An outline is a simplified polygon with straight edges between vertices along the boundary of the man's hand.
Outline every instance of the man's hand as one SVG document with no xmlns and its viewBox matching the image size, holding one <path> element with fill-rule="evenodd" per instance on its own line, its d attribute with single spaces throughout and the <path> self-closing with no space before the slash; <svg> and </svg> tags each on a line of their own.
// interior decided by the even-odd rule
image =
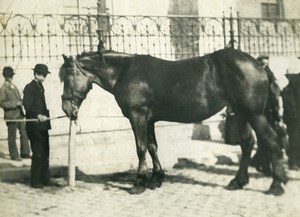
<svg viewBox="0 0 300 217">
<path fill-rule="evenodd" d="M 22 106 L 23 102 L 22 104 L 22 101 L 17 101 L 16 106 L 18 107 Z"/>
<path fill-rule="evenodd" d="M 39 114 L 37 117 L 40 122 L 43 122 L 47 120 L 47 116 Z"/>
</svg>

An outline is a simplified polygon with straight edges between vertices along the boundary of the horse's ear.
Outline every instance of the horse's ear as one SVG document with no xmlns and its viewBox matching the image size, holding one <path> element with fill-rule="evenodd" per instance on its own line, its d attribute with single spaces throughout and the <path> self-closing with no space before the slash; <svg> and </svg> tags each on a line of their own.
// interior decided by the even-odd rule
<svg viewBox="0 0 300 217">
<path fill-rule="evenodd" d="M 67 56 L 63 54 L 62 54 L 64 61 L 64 62 L 68 62 L 69 60 Z"/>
</svg>

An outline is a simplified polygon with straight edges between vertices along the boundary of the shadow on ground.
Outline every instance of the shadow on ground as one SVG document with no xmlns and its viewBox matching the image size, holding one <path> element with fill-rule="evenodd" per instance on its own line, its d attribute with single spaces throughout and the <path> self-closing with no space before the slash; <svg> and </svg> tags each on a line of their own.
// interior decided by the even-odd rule
<svg viewBox="0 0 300 217">
<path fill-rule="evenodd" d="M 204 164 L 198 163 L 191 159 L 183 158 L 179 158 L 177 163 L 173 166 L 173 168 L 178 169 L 193 169 L 201 171 L 204 171 L 208 173 L 213 173 L 221 175 L 226 175 L 235 176 L 237 172 L 239 163 L 235 163 L 231 160 L 232 159 L 225 156 L 217 156 L 217 159 L 216 166 L 207 166 Z M 260 178 L 265 177 L 261 174 L 257 173 L 249 173 L 250 177 L 256 178 Z M 231 168 L 226 168 L 218 167 L 218 165 L 236 166 Z"/>
<path fill-rule="evenodd" d="M 108 174 L 100 175 L 88 175 L 84 173 L 77 168 L 76 172 L 77 176 L 76 180 L 91 183 L 95 183 L 104 184 L 107 191 L 111 188 L 117 188 L 128 192 L 132 186 L 136 178 L 136 172 L 135 170 L 119 173 Z M 178 170 L 182 170 L 191 169 L 221 175 L 226 175 L 234 177 L 237 171 L 238 167 L 232 167 L 232 169 L 225 168 L 221 168 L 216 166 L 208 166 L 192 161 L 194 160 L 184 158 L 180 158 L 177 163 L 172 167 Z M 166 172 L 164 183 L 173 183 L 188 184 L 205 186 L 214 187 L 220 187 L 225 188 L 228 183 L 224 183 L 224 185 L 219 184 L 211 182 L 200 181 L 184 175 L 180 174 L 173 175 Z M 252 173 L 250 178 L 262 178 L 263 175 L 256 173 Z M 248 191 L 262 192 L 262 191 L 254 189 L 245 189 Z M 237 166 L 234 163 L 230 163 L 230 165 Z"/>
<path fill-rule="evenodd" d="M 233 163 L 223 156 L 221 156 L 219 163 L 215 165 L 211 166 L 207 166 L 203 164 L 195 162 L 191 159 L 183 158 L 179 158 L 177 163 L 172 167 L 176 170 L 180 172 L 175 175 L 170 173 L 166 170 L 166 174 L 165 178 L 164 183 L 175 183 L 206 186 L 215 188 L 218 187 L 225 188 L 228 183 L 217 184 L 214 179 L 203 181 L 188 176 L 181 173 L 187 170 L 204 171 L 202 172 L 213 174 L 230 176 L 229 180 L 230 179 L 235 177 L 238 168 L 237 164 Z M 120 190 L 128 192 L 131 188 L 136 178 L 136 170 L 132 170 L 124 172 L 108 174 L 87 174 L 80 170 L 81 169 L 76 168 L 76 181 L 80 182 L 76 184 L 77 189 L 83 186 L 79 183 L 81 182 L 87 183 L 104 184 L 104 190 L 109 190 L 114 188 Z M 67 172 L 53 178 L 60 185 L 56 186 L 60 188 L 46 188 L 45 191 L 58 191 L 63 187 L 68 187 L 67 178 Z M 21 183 L 30 186 L 30 179 L 24 179 L 17 182 L 8 182 L 12 184 Z M 264 176 L 258 173 L 251 173 L 249 178 L 263 178 Z M 248 188 L 243 191 L 262 192 L 264 191 L 251 188 L 251 189 Z M 221 164 L 230 165 L 230 166 L 223 167 Z M 149 177 L 151 174 L 149 170 Z"/>
</svg>

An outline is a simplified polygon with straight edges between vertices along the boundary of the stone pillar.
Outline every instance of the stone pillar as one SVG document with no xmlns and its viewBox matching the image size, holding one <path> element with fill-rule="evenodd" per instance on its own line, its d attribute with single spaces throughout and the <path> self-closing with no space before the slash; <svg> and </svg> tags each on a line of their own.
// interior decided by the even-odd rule
<svg viewBox="0 0 300 217">
<path fill-rule="evenodd" d="M 199 23 L 194 19 L 186 17 L 187 18 L 178 18 L 175 17 L 170 19 L 170 31 L 171 43 L 173 48 L 172 52 L 172 56 L 176 59 L 183 59 L 192 57 L 198 55 L 199 51 L 199 42 L 198 44 L 199 38 Z M 169 0 L 169 8 L 168 15 L 180 15 L 185 16 L 183 15 L 192 16 L 190 15 L 198 16 L 198 0 Z"/>
<path fill-rule="evenodd" d="M 109 30 L 110 32 L 109 25 L 109 14 L 107 13 L 106 0 L 97 0 L 97 6 L 98 24 L 98 34 L 101 34 L 101 39 L 103 42 L 106 49 L 109 49 L 110 45 L 109 44 Z"/>
</svg>

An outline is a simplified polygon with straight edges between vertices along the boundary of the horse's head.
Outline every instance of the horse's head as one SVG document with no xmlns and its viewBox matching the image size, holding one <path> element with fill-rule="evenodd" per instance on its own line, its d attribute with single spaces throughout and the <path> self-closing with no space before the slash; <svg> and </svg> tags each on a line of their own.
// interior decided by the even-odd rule
<svg viewBox="0 0 300 217">
<path fill-rule="evenodd" d="M 75 119 L 77 118 L 79 108 L 81 104 L 86 97 L 89 91 L 92 87 L 92 80 L 86 71 L 82 68 L 77 60 L 72 57 L 67 57 L 63 55 L 64 60 L 64 64 L 61 66 L 59 75 L 61 80 L 64 84 L 62 99 L 62 108 L 68 117 Z"/>
</svg>

